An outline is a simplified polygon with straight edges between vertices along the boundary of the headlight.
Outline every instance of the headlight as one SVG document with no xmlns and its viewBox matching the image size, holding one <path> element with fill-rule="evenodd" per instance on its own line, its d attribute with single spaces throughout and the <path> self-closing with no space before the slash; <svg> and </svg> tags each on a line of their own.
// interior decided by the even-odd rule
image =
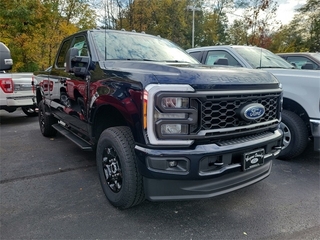
<svg viewBox="0 0 320 240">
<path fill-rule="evenodd" d="M 182 113 L 175 112 L 171 112 L 172 111 L 178 110 L 178 108 L 180 112 L 183 109 L 188 109 L 189 107 L 189 98 L 179 97 L 162 97 L 160 101 L 160 108 L 163 112 L 160 112 L 157 108 L 155 111 L 154 118 L 155 122 L 160 123 L 161 134 L 165 135 L 188 134 L 188 124 L 173 123 L 169 120 L 185 120 L 188 118 L 188 114 L 184 112 Z M 168 111 L 169 110 L 170 112 L 164 112 L 163 111 Z"/>
<path fill-rule="evenodd" d="M 187 85 L 172 84 L 168 85 L 156 84 L 151 84 L 146 87 L 144 94 L 144 109 L 143 107 L 144 127 L 147 132 L 147 136 L 151 144 L 164 145 L 190 145 L 193 141 L 188 138 L 190 131 L 197 122 L 198 114 L 197 107 L 193 106 L 189 97 L 195 91 L 191 86 Z"/>
<path fill-rule="evenodd" d="M 189 106 L 189 100 L 188 98 L 176 97 L 163 97 L 161 100 L 161 106 L 164 108 L 188 108 Z"/>
</svg>

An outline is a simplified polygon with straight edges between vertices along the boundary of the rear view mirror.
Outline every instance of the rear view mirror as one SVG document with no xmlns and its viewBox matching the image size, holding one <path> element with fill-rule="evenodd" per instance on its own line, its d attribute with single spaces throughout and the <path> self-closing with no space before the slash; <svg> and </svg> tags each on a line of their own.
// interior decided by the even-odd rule
<svg viewBox="0 0 320 240">
<path fill-rule="evenodd" d="M 0 42 L 0 71 L 3 71 L 12 69 L 13 62 L 11 56 L 9 48 L 4 44 L 5 43 Z"/>
</svg>

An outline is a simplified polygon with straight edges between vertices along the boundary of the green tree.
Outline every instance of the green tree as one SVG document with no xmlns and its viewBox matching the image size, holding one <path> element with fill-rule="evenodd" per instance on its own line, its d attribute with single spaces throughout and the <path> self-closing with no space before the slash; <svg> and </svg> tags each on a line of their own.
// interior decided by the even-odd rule
<svg viewBox="0 0 320 240">
<path fill-rule="evenodd" d="M 309 34 L 306 41 L 307 42 L 306 46 L 309 50 L 310 51 L 320 51 L 320 0 L 307 0 L 306 4 L 297 11 L 302 15 L 299 15 L 303 17 L 305 30 L 306 29 L 307 29 Z"/>
<path fill-rule="evenodd" d="M 282 26 L 275 32 L 271 36 L 273 41 L 269 48 L 271 51 L 276 53 L 283 52 L 296 52 L 303 51 L 304 48 L 305 50 L 305 42 L 301 36 L 301 33 L 303 30 L 300 25 L 298 19 L 295 19 L 292 21 L 287 25 Z"/>
<path fill-rule="evenodd" d="M 228 31 L 229 39 L 230 43 L 234 44 L 235 45 L 241 45 L 248 44 L 248 37 L 247 24 L 242 20 L 234 20 L 234 21 L 231 25 L 227 31 Z"/>
</svg>

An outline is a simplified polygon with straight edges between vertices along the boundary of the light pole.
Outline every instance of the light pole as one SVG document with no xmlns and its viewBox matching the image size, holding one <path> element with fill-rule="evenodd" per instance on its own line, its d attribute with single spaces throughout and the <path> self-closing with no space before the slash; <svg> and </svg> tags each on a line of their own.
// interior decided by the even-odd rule
<svg viewBox="0 0 320 240">
<path fill-rule="evenodd" d="M 195 15 L 195 11 L 200 11 L 201 9 L 202 8 L 197 8 L 194 6 L 189 6 L 191 5 L 187 6 L 187 9 L 192 11 L 192 49 L 194 46 L 194 37 L 195 25 L 194 21 Z"/>
</svg>

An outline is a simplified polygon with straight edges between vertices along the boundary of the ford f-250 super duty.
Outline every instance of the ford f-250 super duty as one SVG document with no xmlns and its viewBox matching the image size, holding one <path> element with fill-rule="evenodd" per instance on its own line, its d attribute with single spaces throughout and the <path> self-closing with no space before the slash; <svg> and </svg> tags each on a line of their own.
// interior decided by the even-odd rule
<svg viewBox="0 0 320 240">
<path fill-rule="evenodd" d="M 319 108 L 320 104 L 320 71 L 314 70 L 307 70 L 293 69 L 293 66 L 280 57 L 265 49 L 253 46 L 239 46 L 233 45 L 227 46 L 220 45 L 216 46 L 202 47 L 187 50 L 188 53 L 204 64 L 211 65 L 225 65 L 255 69 L 262 69 L 271 73 L 277 78 L 282 85 L 283 89 L 283 107 L 281 127 L 284 133 L 283 144 L 283 148 L 278 158 L 289 160 L 301 154 L 306 148 L 310 137 L 313 141 L 315 151 L 320 151 L 320 112 Z"/>
<path fill-rule="evenodd" d="M 50 72 L 35 73 L 35 77 L 38 81 L 37 90 L 37 101 L 39 105 L 39 123 L 42 134 L 47 137 L 52 137 L 58 132 L 70 139 L 84 150 L 95 150 L 97 167 L 102 188 L 111 205 L 124 209 L 139 204 L 146 198 L 153 201 L 207 198 L 232 191 L 260 181 L 270 174 L 272 161 L 280 152 L 282 140 L 282 132 L 279 127 L 281 117 L 282 91 L 276 78 L 267 72 L 233 68 L 211 67 L 200 64 L 183 50 L 171 42 L 162 38 L 142 33 L 108 30 L 90 30 L 80 32 L 68 37 L 62 42 Z"/>
<path fill-rule="evenodd" d="M 11 57 L 10 51 L 4 43 L 0 42 L 0 109 L 6 110 L 8 112 L 13 112 L 17 110 L 20 106 L 22 110 L 27 116 L 38 116 L 35 98 L 35 86 L 32 86 L 32 79 L 33 73 L 12 73 L 4 72 L 11 69 L 13 64 Z"/>
</svg>

